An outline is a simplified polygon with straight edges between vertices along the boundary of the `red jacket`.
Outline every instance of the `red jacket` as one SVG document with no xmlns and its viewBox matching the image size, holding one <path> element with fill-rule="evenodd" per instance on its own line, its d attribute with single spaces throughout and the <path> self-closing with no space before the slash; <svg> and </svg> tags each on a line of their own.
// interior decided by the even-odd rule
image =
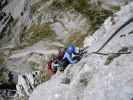
<svg viewBox="0 0 133 100">
<path fill-rule="evenodd" d="M 52 62 L 54 61 L 50 60 L 48 63 L 48 73 L 51 77 L 54 73 L 55 75 L 55 73 L 52 68 Z"/>
<path fill-rule="evenodd" d="M 51 59 L 48 63 L 48 69 L 51 70 L 52 70 L 52 61 Z"/>
</svg>

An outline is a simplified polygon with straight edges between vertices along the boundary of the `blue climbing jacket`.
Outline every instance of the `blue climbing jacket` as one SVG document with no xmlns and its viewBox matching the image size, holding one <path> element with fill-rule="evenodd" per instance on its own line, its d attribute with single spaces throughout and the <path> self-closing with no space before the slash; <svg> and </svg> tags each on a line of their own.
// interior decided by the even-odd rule
<svg viewBox="0 0 133 100">
<path fill-rule="evenodd" d="M 78 61 L 77 60 L 73 60 L 72 54 L 73 55 L 74 54 L 76 49 L 75 45 L 71 44 L 70 44 L 67 49 L 64 55 L 63 59 L 69 63 L 70 64 L 74 64 Z"/>
<path fill-rule="evenodd" d="M 70 54 L 67 52 L 65 52 L 63 59 L 67 60 L 70 64 L 74 64 L 77 63 L 77 60 L 73 60 L 72 58 L 72 54 Z"/>
</svg>

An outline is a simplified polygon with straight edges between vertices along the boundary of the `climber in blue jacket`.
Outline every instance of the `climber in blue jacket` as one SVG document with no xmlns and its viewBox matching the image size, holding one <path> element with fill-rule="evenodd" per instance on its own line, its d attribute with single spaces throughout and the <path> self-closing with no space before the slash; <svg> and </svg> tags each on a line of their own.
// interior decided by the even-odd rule
<svg viewBox="0 0 133 100">
<path fill-rule="evenodd" d="M 76 54 L 76 47 L 72 44 L 70 44 L 67 49 L 64 55 L 63 59 L 69 63 L 67 64 L 74 64 L 78 62 L 75 58 L 74 60 L 72 56 Z"/>
<path fill-rule="evenodd" d="M 77 47 L 74 46 L 76 45 L 70 44 L 66 50 L 64 54 L 63 59 L 59 61 L 59 65 L 61 66 L 58 67 L 60 71 L 64 71 L 64 69 L 68 66 L 66 65 L 73 64 L 74 64 L 78 62 L 79 60 L 80 62 L 81 56 L 79 52 L 80 52 L 80 49 Z"/>
</svg>

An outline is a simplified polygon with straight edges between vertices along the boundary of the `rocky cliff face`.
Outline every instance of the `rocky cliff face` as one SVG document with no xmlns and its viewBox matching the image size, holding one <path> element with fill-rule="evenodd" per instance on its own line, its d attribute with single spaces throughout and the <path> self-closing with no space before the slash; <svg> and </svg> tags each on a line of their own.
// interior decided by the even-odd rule
<svg viewBox="0 0 133 100">
<path fill-rule="evenodd" d="M 101 19 L 101 17 L 94 18 L 93 14 L 95 15 L 102 16 L 104 20 L 107 16 L 111 15 L 111 12 L 114 11 L 114 12 L 119 10 L 121 6 L 128 4 L 131 0 L 110 0 L 112 1 L 106 0 L 80 0 L 76 1 L 66 0 L 58 0 L 60 1 L 52 0 L 48 0 L 44 1 L 40 0 L 34 1 L 36 0 L 21 0 L 21 2 L 16 0 L 8 1 L 10 0 L 2 0 L 0 6 L 0 26 L 1 24 L 0 31 L 0 39 L 1 37 L 0 43 L 1 47 L 5 47 L 10 46 L 14 47 L 19 47 L 24 45 L 28 42 L 24 40 L 31 40 L 31 37 L 37 32 L 39 31 L 33 29 L 35 28 L 35 27 L 42 32 L 46 32 L 41 28 L 44 27 L 50 26 L 50 28 L 58 35 L 57 39 L 62 41 L 65 42 L 67 41 L 70 35 L 69 33 L 73 33 L 78 32 L 82 33 L 83 35 L 88 33 L 91 30 L 88 28 L 94 28 L 99 27 L 99 22 L 101 24 L 103 21 L 100 22 L 96 20 Z M 100 10 L 102 14 L 98 13 L 96 13 L 100 11 L 99 8 L 104 8 Z M 92 8 L 97 10 L 91 10 L 87 8 Z M 45 35 L 41 35 L 42 38 L 47 36 Z M 104 9 L 108 10 L 110 11 L 104 11 Z M 88 14 L 93 16 L 89 17 Z M 34 43 L 34 41 L 31 42 Z M 91 13 L 86 13 L 89 12 Z M 92 25 L 93 27 L 90 26 Z"/>
<path fill-rule="evenodd" d="M 0 43 L 1 47 L 14 46 L 12 47 L 16 46 L 20 46 L 21 38 L 23 30 L 27 29 L 26 28 L 29 24 L 31 19 L 30 12 L 30 1 L 28 0 L 23 0 L 19 1 L 15 0 L 10 1 L 8 0 L 2 0 L 0 6 L 1 9 L 0 10 L 1 15 L 0 18 L 0 35 L 1 33 L 0 38 L 1 38 Z"/>
<path fill-rule="evenodd" d="M 79 46 L 83 46 L 83 40 L 85 39 L 84 46 L 92 44 L 88 50 L 88 53 L 97 49 L 105 42 L 104 39 L 108 37 L 123 24 L 127 20 L 132 16 L 132 5 L 128 6 L 118 13 L 113 15 L 113 13 L 118 11 L 126 5 L 132 1 L 132 0 L 84 0 L 20 0 L 22 1 L 14 0 L 1 0 L 0 3 L 0 55 L 1 53 L 0 62 L 0 70 L 3 74 L 3 65 L 6 70 L 4 73 L 5 76 L 0 75 L 0 80 L 5 80 L 3 79 L 6 75 L 6 82 L 9 77 L 7 77 L 9 72 L 13 72 L 17 73 L 17 77 L 19 81 L 17 85 L 18 90 L 23 97 L 30 94 L 33 90 L 29 90 L 30 86 L 29 84 L 33 84 L 33 75 L 34 71 L 40 71 L 44 74 L 43 79 L 46 75 L 46 63 L 51 54 L 57 54 L 57 48 L 67 46 L 67 44 L 71 42 Z M 66 98 L 70 100 L 75 100 L 77 99 L 82 100 L 86 100 L 87 97 L 83 95 L 88 95 L 87 91 L 93 89 L 91 90 L 95 92 L 89 92 L 91 97 L 91 93 L 97 94 L 99 88 L 104 85 L 102 84 L 97 87 L 97 82 L 101 81 L 97 79 L 100 77 L 104 78 L 101 80 L 105 81 L 105 77 L 101 77 L 108 72 L 105 71 L 109 71 L 108 67 L 104 68 L 106 66 L 111 66 L 110 62 L 114 61 L 112 57 L 108 56 L 91 55 L 91 56 L 83 59 L 80 63 L 75 66 L 69 66 L 63 75 L 58 72 L 52 79 L 45 83 L 49 87 L 55 86 L 56 87 L 49 91 L 52 95 L 47 96 L 47 93 L 43 92 L 46 99 L 51 98 L 59 99 L 63 100 L 65 98 L 60 96 L 60 94 L 54 94 L 59 88 L 59 91 L 66 95 Z M 107 44 L 110 45 L 108 49 L 104 48 L 105 51 L 112 50 L 111 52 L 119 51 L 122 47 L 127 50 L 126 43 L 130 44 L 131 39 L 128 41 L 116 44 L 117 41 L 126 41 L 122 39 L 129 39 L 126 34 L 127 30 L 122 29 L 123 34 L 119 33 L 121 38 L 117 38 L 112 44 Z M 104 24 L 102 28 L 100 27 L 108 16 L 111 16 Z M 30 81 L 28 84 L 25 78 L 22 76 L 25 75 Z M 132 30 L 131 26 L 127 25 L 128 31 Z M 62 80 L 66 82 L 65 84 L 59 84 Z M 91 36 L 98 28 L 101 28 L 92 36 Z M 101 72 L 100 68 L 104 70 L 105 74 Z M 23 87 L 25 92 L 19 91 Z M 132 36 L 132 32 L 130 32 L 128 36 Z M 123 55 L 118 56 L 113 58 L 119 58 Z M 47 90 L 44 84 L 44 90 L 48 91 Z M 91 82 L 95 84 L 91 87 Z M 97 90 L 93 90 L 94 86 Z M 101 62 L 106 62 L 105 65 Z M 71 94 L 69 98 L 67 95 Z M 40 77 L 39 80 L 43 80 Z M 115 43 L 116 45 L 111 46 Z M 97 76 L 101 74 L 102 76 Z M 89 81 L 92 79 L 94 81 Z M 119 44 L 119 46 L 115 46 Z M 75 73 L 79 73 L 78 75 Z M 105 92 L 103 89 L 103 93 Z M 74 90 L 71 92 L 69 91 Z M 112 31 L 112 33 L 109 32 Z"/>
<path fill-rule="evenodd" d="M 49 55 L 54 54 L 52 53 L 57 53 L 57 50 L 53 50 L 53 49 L 57 49 L 57 47 L 61 47 L 65 46 L 70 42 L 72 42 L 79 46 L 83 46 L 83 41 L 86 36 L 92 32 L 93 31 L 89 32 L 90 28 L 93 29 L 97 28 L 103 21 L 106 17 L 112 14 L 111 11 L 107 11 L 103 9 L 98 10 L 98 6 L 94 11 L 90 9 L 92 5 L 89 7 L 90 3 L 87 3 L 87 0 L 82 1 L 78 0 L 81 2 L 66 1 L 46 0 L 47 1 L 37 0 L 38 1 L 34 0 L 29 1 L 25 0 L 21 0 L 21 2 L 16 0 L 9 1 L 3 0 L 1 3 L 1 28 L 1 33 L 0 31 L 1 37 L 0 42 L 1 46 L 0 51 L 1 52 L 3 56 L 1 56 L 1 63 L 3 63 L 4 61 L 6 67 L 13 71 L 22 72 L 30 72 L 34 69 L 39 69 L 45 67 L 46 67 L 44 61 L 45 63 L 48 59 Z M 87 12 L 88 12 L 87 10 L 88 10 L 92 11 L 92 16 L 88 17 Z M 90 19 L 91 17 L 93 21 L 91 26 Z M 102 21 L 99 22 L 99 21 L 99 17 Z M 97 14 L 97 16 L 96 17 L 93 15 Z M 104 18 L 100 17 L 104 15 Z M 88 9 L 86 10 L 87 7 Z M 98 21 L 99 23 L 97 24 Z M 84 11 L 85 8 L 85 12 Z"/>
<path fill-rule="evenodd" d="M 133 75 L 132 70 L 133 72 L 132 62 L 133 56 L 132 51 L 133 53 L 133 44 L 132 46 L 133 38 L 133 3 L 132 3 L 127 6 L 122 8 L 119 12 L 114 14 L 113 16 L 108 18 L 104 23 L 100 29 L 95 32 L 93 36 L 90 37 L 90 36 L 86 38 L 84 42 L 84 46 L 90 46 L 88 49 L 88 56 L 83 58 L 80 62 L 74 65 L 69 65 L 63 74 L 59 72 L 48 81 L 39 86 L 38 87 L 33 93 L 30 97 L 30 100 L 37 100 L 39 97 L 39 100 L 93 100 L 131 100 L 133 96 L 133 80 L 132 82 Z M 93 53 L 91 52 L 98 51 L 98 53 Z M 98 48 L 103 47 L 100 49 Z M 105 44 L 104 46 L 102 45 Z"/>
</svg>

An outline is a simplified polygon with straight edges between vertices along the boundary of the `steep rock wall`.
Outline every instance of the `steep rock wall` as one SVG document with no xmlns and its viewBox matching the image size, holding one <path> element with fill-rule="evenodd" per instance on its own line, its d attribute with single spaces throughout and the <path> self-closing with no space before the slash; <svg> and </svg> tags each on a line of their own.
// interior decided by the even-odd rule
<svg viewBox="0 0 133 100">
<path fill-rule="evenodd" d="M 131 99 L 133 95 L 133 80 L 132 82 L 133 75 L 132 70 L 133 72 L 132 62 L 133 56 L 132 51 L 133 53 L 133 44 L 132 46 L 133 38 L 133 20 L 132 20 L 119 31 L 117 33 L 100 51 L 103 55 L 95 54 L 90 52 L 92 52 L 97 51 L 109 38 L 116 31 L 130 19 L 133 17 L 133 3 L 132 3 L 127 6 L 122 8 L 121 11 L 113 15 L 113 17 L 109 17 L 104 23 L 102 27 L 97 31 L 96 31 L 92 37 L 89 37 L 84 41 L 85 45 L 91 45 L 88 49 L 88 53 L 89 53 L 88 57 L 84 57 L 78 64 L 68 66 L 64 73 L 64 74 L 59 72 L 48 81 L 39 86 L 38 87 L 33 93 L 30 97 L 30 100 L 37 100 L 38 98 L 41 100 L 95 100 L 131 100 Z M 123 52 L 127 54 L 119 54 L 119 52 Z M 129 53 L 126 52 L 131 52 Z M 108 54 L 106 55 L 103 54 Z"/>
<path fill-rule="evenodd" d="M 2 47 L 6 47 L 10 45 L 11 46 L 20 46 L 21 39 L 23 30 L 25 30 L 27 26 L 28 25 L 29 25 L 31 21 L 30 5 L 30 3 L 31 5 L 30 0 L 20 0 L 22 1 L 14 0 L 11 1 L 7 0 L 2 0 L 0 6 L 0 46 Z"/>
</svg>

